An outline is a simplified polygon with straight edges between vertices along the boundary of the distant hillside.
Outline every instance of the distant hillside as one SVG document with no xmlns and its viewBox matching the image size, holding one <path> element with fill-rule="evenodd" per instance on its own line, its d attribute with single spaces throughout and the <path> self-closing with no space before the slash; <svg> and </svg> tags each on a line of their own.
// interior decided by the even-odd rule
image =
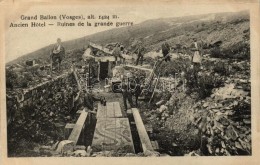
<svg viewBox="0 0 260 165">
<path fill-rule="evenodd" d="M 87 45 L 89 41 L 101 44 L 105 44 L 113 42 L 120 42 L 129 47 L 131 39 L 135 39 L 140 38 L 144 39 L 144 44 L 148 50 L 156 50 L 161 46 L 162 41 L 167 40 L 172 46 L 181 45 L 189 46 L 191 43 L 191 38 L 196 37 L 202 40 L 207 45 L 213 44 L 218 41 L 222 41 L 221 48 L 225 49 L 229 49 L 232 47 L 245 40 L 249 40 L 250 27 L 249 22 L 249 12 L 245 11 L 234 13 L 227 13 L 207 14 L 203 15 L 158 19 L 148 20 L 130 27 L 116 28 L 102 32 L 97 33 L 77 39 L 64 42 L 65 50 L 80 49 Z M 52 47 L 52 44 L 31 53 L 22 56 L 6 64 L 11 64 L 18 63 L 27 59 L 36 59 L 40 58 L 45 59 L 49 57 L 49 53 Z"/>
</svg>

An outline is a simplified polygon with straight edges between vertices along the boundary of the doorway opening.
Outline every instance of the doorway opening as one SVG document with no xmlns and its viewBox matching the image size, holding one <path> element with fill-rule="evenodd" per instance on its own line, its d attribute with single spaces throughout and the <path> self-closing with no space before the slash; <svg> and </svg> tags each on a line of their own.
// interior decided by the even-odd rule
<svg viewBox="0 0 260 165">
<path fill-rule="evenodd" d="M 108 68 L 109 62 L 100 62 L 100 79 L 103 80 L 108 77 Z"/>
</svg>

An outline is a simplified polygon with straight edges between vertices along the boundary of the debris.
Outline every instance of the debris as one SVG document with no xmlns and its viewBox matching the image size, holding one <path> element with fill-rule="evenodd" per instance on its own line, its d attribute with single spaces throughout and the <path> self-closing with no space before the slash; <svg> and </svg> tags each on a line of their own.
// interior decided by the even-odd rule
<svg viewBox="0 0 260 165">
<path fill-rule="evenodd" d="M 90 145 L 89 147 L 88 145 L 87 150 L 87 156 L 90 156 L 92 154 L 92 150 L 93 150 Z"/>
<path fill-rule="evenodd" d="M 84 150 L 77 150 L 73 152 L 73 156 L 80 157 L 84 157 L 88 156 L 87 152 Z"/>
<path fill-rule="evenodd" d="M 165 105 L 161 105 L 158 111 L 161 113 L 165 111 L 166 109 L 167 111 L 167 107 Z"/>
<path fill-rule="evenodd" d="M 145 156 L 150 157 L 156 157 L 160 156 L 160 153 L 155 151 L 146 150 L 146 152 L 144 154 Z"/>
<path fill-rule="evenodd" d="M 74 150 L 85 150 L 87 148 L 83 145 L 76 145 L 74 148 Z"/>
<path fill-rule="evenodd" d="M 194 151 L 193 151 L 189 153 L 184 155 L 185 156 L 201 156 L 198 154 Z"/>
<path fill-rule="evenodd" d="M 73 152 L 74 147 L 75 145 L 73 141 L 68 140 L 64 140 L 60 142 L 56 150 L 57 152 L 61 153 L 65 153 L 69 151 Z"/>
</svg>

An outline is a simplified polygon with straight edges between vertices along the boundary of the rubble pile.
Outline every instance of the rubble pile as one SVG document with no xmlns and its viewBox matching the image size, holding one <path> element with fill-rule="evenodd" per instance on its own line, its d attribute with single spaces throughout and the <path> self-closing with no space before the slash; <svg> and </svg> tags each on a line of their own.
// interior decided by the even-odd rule
<svg viewBox="0 0 260 165">
<path fill-rule="evenodd" d="M 198 130 L 191 126 L 191 121 L 190 119 L 192 115 L 191 114 L 190 108 L 194 105 L 195 101 L 192 97 L 188 96 L 183 92 L 181 87 L 172 92 L 170 98 L 166 99 L 162 98 L 163 101 L 158 101 L 164 104 L 158 106 L 158 108 L 144 113 L 147 123 L 151 124 L 152 126 L 155 138 L 158 142 L 161 150 L 166 151 L 167 154 L 172 155 L 183 155 L 193 149 L 198 148 L 199 138 Z"/>
<path fill-rule="evenodd" d="M 53 70 L 51 73 L 51 63 L 48 59 L 44 59 L 40 58 L 35 60 L 35 64 L 31 65 L 27 65 L 26 62 L 28 61 L 22 61 L 16 64 L 13 64 L 6 67 L 6 82 L 7 90 L 9 91 L 20 88 L 27 88 L 32 87 L 44 82 L 52 79 L 52 77 L 55 77 L 67 72 L 73 67 L 71 66 L 82 62 L 82 54 L 84 53 L 84 49 L 77 49 L 75 50 L 70 50 L 66 52 L 64 59 L 63 59 L 60 68 L 61 66 L 61 71 L 57 71 L 56 67 L 54 66 L 53 65 Z"/>
<path fill-rule="evenodd" d="M 251 100 L 250 96 L 248 96 L 249 93 L 239 89 L 234 89 L 234 84 L 229 84 L 222 88 L 216 89 L 214 93 L 208 98 L 202 101 L 195 104 L 192 108 L 194 118 L 192 120 L 194 125 L 201 131 L 204 136 L 205 146 L 201 148 L 203 154 L 208 155 L 247 155 L 251 153 L 251 108 L 250 104 Z"/>
<path fill-rule="evenodd" d="M 171 96 L 169 99 L 157 97 L 154 105 L 158 108 L 151 107 L 149 111 L 144 111 L 143 114 L 146 124 L 151 124 L 156 135 L 160 148 L 167 148 L 170 155 L 176 155 L 175 151 L 181 148 L 177 154 L 186 155 L 251 155 L 251 107 L 250 64 L 247 60 L 244 61 L 208 58 L 203 60 L 203 67 L 198 75 L 198 80 L 197 85 L 188 68 L 185 73 L 188 77 L 185 92 L 181 86 L 177 86 L 173 91 L 170 91 Z M 201 97 L 200 92 L 204 92 L 204 97 Z"/>
<path fill-rule="evenodd" d="M 126 153 L 125 151 L 121 150 L 114 151 L 114 150 L 109 151 L 103 150 L 105 151 L 93 152 L 91 146 L 86 147 L 82 145 L 74 145 L 73 141 L 65 140 L 64 141 L 58 142 L 52 145 L 42 146 L 35 146 L 33 150 L 37 153 L 41 154 L 41 156 L 46 155 L 46 156 L 61 157 L 159 157 L 168 156 L 165 154 L 161 154 L 155 151 L 150 151 L 148 150 L 144 153 L 137 153 L 139 154 L 133 153 Z"/>
</svg>

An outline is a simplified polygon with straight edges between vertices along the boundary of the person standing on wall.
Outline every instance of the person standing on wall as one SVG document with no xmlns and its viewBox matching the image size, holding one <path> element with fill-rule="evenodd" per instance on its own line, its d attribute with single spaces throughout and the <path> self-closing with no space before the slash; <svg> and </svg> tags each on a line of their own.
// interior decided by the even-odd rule
<svg viewBox="0 0 260 165">
<path fill-rule="evenodd" d="M 145 54 L 145 49 L 142 42 L 140 40 L 137 45 L 137 47 L 134 51 L 135 54 L 136 52 L 137 56 L 136 65 L 138 65 L 139 63 L 139 59 L 140 61 L 140 65 L 142 66 L 143 62 L 144 52 Z"/>
<path fill-rule="evenodd" d="M 60 71 L 60 68 L 61 62 L 65 55 L 65 49 L 62 44 L 61 41 L 60 37 L 59 39 L 58 37 L 57 42 L 53 48 L 51 52 L 50 59 L 51 57 L 51 68 L 53 68 L 53 64 L 56 64 L 57 62 L 58 67 L 58 71 Z"/>
<path fill-rule="evenodd" d="M 202 57 L 201 56 L 201 43 L 197 42 L 197 40 L 194 36 L 193 41 L 193 42 L 191 46 L 191 50 L 195 52 L 194 53 L 192 57 L 192 64 L 194 77 L 196 84 L 197 82 L 197 76 L 201 66 Z"/>
<path fill-rule="evenodd" d="M 170 46 L 166 40 L 162 45 L 161 48 L 162 46 L 162 52 L 165 62 L 170 61 L 170 57 L 169 54 L 170 50 Z"/>
<path fill-rule="evenodd" d="M 118 64 L 118 58 L 120 58 L 120 62 L 121 62 L 122 56 L 120 48 L 120 44 L 117 43 L 115 48 L 114 48 L 112 53 L 115 58 L 116 64 L 117 66 Z"/>
</svg>

